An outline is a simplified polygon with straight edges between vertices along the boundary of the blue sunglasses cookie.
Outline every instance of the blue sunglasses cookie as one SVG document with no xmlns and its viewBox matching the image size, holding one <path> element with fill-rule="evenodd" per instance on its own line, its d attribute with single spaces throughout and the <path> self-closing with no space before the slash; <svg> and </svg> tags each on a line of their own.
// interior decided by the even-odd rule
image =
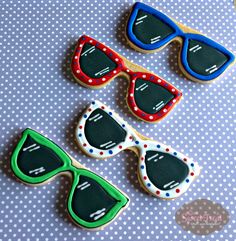
<svg viewBox="0 0 236 241">
<path fill-rule="evenodd" d="M 156 51 L 161 48 L 165 47 L 169 43 L 175 40 L 181 43 L 181 50 L 179 56 L 179 65 L 182 72 L 191 80 L 203 83 L 208 83 L 217 78 L 234 62 L 235 58 L 233 54 L 221 45 L 206 37 L 194 30 L 174 21 L 164 14 L 157 10 L 142 3 L 136 2 L 133 7 L 127 23 L 126 36 L 131 47 L 141 52 L 147 53 Z"/>
</svg>

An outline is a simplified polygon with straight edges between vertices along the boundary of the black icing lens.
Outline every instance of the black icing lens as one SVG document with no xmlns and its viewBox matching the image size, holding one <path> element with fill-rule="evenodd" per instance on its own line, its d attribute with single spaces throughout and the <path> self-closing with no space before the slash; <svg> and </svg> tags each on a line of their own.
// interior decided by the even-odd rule
<svg viewBox="0 0 236 241">
<path fill-rule="evenodd" d="M 181 160 L 176 157 L 166 153 L 155 151 L 147 151 L 145 158 L 145 162 L 147 171 L 147 174 L 150 180 L 155 186 L 161 190 L 169 190 L 179 185 L 188 176 L 189 170 L 188 166 Z"/>
<path fill-rule="evenodd" d="M 174 33 L 174 30 L 168 25 L 153 15 L 141 10 L 139 10 L 136 18 L 133 24 L 133 32 L 134 34 L 142 43 L 147 44 L 153 44 L 162 40 L 172 33 Z"/>
<path fill-rule="evenodd" d="M 28 136 L 23 145 L 19 153 L 17 161 L 18 166 L 21 171 L 26 175 L 32 177 L 36 177 L 44 175 L 62 166 L 63 166 L 63 161 L 57 156 L 55 152 L 47 147 L 40 144 L 35 141 L 32 137 Z"/>
<path fill-rule="evenodd" d="M 127 133 L 126 132 L 111 116 L 101 109 L 95 109 L 91 114 L 86 121 L 85 128 L 85 135 L 87 140 L 91 146 L 104 150 L 111 149 L 115 146 L 124 141 Z"/>
<path fill-rule="evenodd" d="M 137 79 L 135 83 L 134 97 L 135 99 L 136 104 L 139 108 L 140 109 L 146 113 L 150 114 L 154 114 L 158 112 L 161 109 L 170 101 L 174 98 L 173 94 L 163 87 L 159 85 L 152 82 L 141 79 Z"/>
<path fill-rule="evenodd" d="M 79 61 L 81 70 L 88 76 L 92 78 L 100 78 L 102 77 L 113 70 L 117 67 L 116 63 L 111 60 L 105 53 L 97 48 L 93 45 L 85 43 L 83 47 L 80 57 Z"/>
<path fill-rule="evenodd" d="M 212 74 L 224 65 L 228 60 L 227 56 L 222 53 L 216 49 L 196 40 L 189 40 L 188 46 L 187 59 L 189 67 L 195 72 L 199 74 L 207 76 Z"/>
<path fill-rule="evenodd" d="M 77 216 L 85 221 L 90 222 L 94 222 L 98 220 L 107 214 L 112 207 L 116 205 L 117 201 L 106 192 L 100 184 L 99 184 L 94 180 L 85 176 L 80 176 L 79 182 L 73 194 L 72 203 L 72 208 L 74 212 Z"/>
</svg>

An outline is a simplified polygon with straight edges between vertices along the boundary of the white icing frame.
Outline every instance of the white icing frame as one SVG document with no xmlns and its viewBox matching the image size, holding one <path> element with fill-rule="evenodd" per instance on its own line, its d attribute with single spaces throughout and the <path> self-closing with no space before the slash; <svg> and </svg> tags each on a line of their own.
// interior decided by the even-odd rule
<svg viewBox="0 0 236 241">
<path fill-rule="evenodd" d="M 76 138 L 81 149 L 87 154 L 95 158 L 102 159 L 111 157 L 115 155 L 121 151 L 130 147 L 135 147 L 139 150 L 139 154 L 138 174 L 143 185 L 145 189 L 146 189 L 155 196 L 166 199 L 172 199 L 177 197 L 184 193 L 189 187 L 197 175 L 198 176 L 200 173 L 200 168 L 197 162 L 195 162 L 189 158 L 173 149 L 163 144 L 156 141 L 148 140 L 142 140 L 128 124 L 113 111 L 99 101 L 94 101 L 87 109 L 84 113 L 80 120 L 76 129 Z M 177 157 L 187 165 L 189 169 L 188 175 L 183 182 L 169 190 L 163 190 L 159 189 L 152 183 L 148 177 L 146 169 L 145 160 L 146 151 L 157 151 L 170 154 L 175 157 Z M 127 133 L 126 137 L 124 142 L 122 142 L 108 150 L 104 150 L 98 149 L 90 145 L 86 138 L 84 131 L 84 128 L 86 121 L 94 110 L 100 108 L 112 117 Z M 111 115 L 108 113 L 113 113 Z M 121 125 L 125 125 L 124 127 Z"/>
</svg>

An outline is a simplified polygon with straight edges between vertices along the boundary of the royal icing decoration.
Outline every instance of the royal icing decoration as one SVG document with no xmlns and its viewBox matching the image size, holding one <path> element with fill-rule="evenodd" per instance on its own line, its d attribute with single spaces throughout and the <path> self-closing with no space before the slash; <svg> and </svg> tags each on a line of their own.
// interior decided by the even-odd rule
<svg viewBox="0 0 236 241">
<path fill-rule="evenodd" d="M 134 5 L 128 21 L 126 34 L 129 41 L 139 49 L 150 51 L 156 50 L 164 46 L 178 37 L 181 38 L 182 50 L 180 56 L 180 63 L 188 74 L 189 75 L 196 79 L 207 82 L 216 78 L 223 73 L 226 69 L 235 59 L 234 55 L 221 45 L 206 37 L 200 34 L 190 33 L 185 33 L 185 27 L 179 27 L 178 24 L 173 21 L 167 16 L 157 10 L 139 2 Z"/>
<path fill-rule="evenodd" d="M 154 122 L 159 120 L 166 116 L 180 99 L 182 95 L 181 92 L 172 85 L 163 79 L 157 76 L 147 72 L 134 72 L 126 66 L 122 58 L 114 51 L 103 44 L 89 37 L 84 35 L 79 40 L 73 57 L 71 66 L 73 74 L 79 82 L 88 87 L 100 87 L 109 82 L 114 77 L 123 72 L 130 78 L 130 84 L 127 97 L 127 102 L 134 115 L 143 120 L 150 122 Z"/>
<path fill-rule="evenodd" d="M 121 151 L 130 147 L 136 147 L 139 151 L 138 175 L 145 189 L 154 195 L 161 198 L 170 199 L 178 197 L 188 189 L 195 177 L 199 175 L 200 171 L 199 165 L 189 158 L 173 149 L 155 141 L 149 140 L 144 140 L 138 136 L 137 132 L 132 128 L 111 110 L 103 104 L 97 101 L 95 101 L 90 105 L 81 118 L 76 131 L 76 137 L 79 145 L 84 152 L 96 158 L 107 158 L 117 154 Z"/>
<path fill-rule="evenodd" d="M 73 182 L 71 190 L 69 194 L 68 203 L 68 211 L 72 219 L 80 226 L 87 229 L 98 229 L 112 221 L 128 204 L 128 198 L 116 188 L 104 179 L 96 174 L 82 167 L 78 168 L 73 165 L 71 159 L 63 150 L 50 140 L 35 131 L 27 128 L 23 133 L 19 142 L 12 155 L 11 162 L 11 166 L 14 173 L 19 179 L 28 184 L 37 184 L 49 181 L 53 177 L 64 172 L 70 172 L 72 175 Z"/>
</svg>

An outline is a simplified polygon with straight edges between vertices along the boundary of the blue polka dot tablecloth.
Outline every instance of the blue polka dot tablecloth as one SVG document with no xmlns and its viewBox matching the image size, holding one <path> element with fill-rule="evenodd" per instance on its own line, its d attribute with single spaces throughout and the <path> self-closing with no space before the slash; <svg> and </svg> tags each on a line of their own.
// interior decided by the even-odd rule
<svg viewBox="0 0 236 241">
<path fill-rule="evenodd" d="M 134 51 L 127 45 L 124 35 L 125 24 L 131 7 L 135 1 L 125 0 L 116 1 L 110 0 L 2 0 L 0 4 L 0 63 L 1 67 L 0 96 L 0 220 L 0 240 L 80 240 L 84 241 L 109 240 L 115 241 L 162 240 L 190 241 L 201 240 L 228 241 L 235 240 L 236 221 L 235 182 L 236 127 L 235 123 L 236 115 L 235 98 L 236 68 L 232 67 L 217 82 L 207 85 L 197 84 L 186 79 L 181 73 L 177 64 L 177 54 L 180 47 L 175 43 L 154 54 L 145 55 Z M 75 140 L 75 130 L 79 117 L 86 106 L 94 99 L 100 100 L 111 107 L 142 134 L 171 146 L 199 162 L 203 169 L 200 176 L 185 194 L 173 201 L 164 201 L 146 194 L 140 186 L 136 174 L 138 160 L 133 152 L 125 151 L 107 160 L 97 160 L 86 156 L 79 150 Z M 52 139 L 82 164 L 103 176 L 128 194 L 131 200 L 129 207 L 112 223 L 100 232 L 90 232 L 80 229 L 71 222 L 66 211 L 66 200 L 72 181 L 66 176 L 58 177 L 46 185 L 35 187 L 27 186 L 16 180 L 10 169 L 10 155 L 20 136 L 21 131 L 27 127 L 31 127 Z M 156 124 L 150 124 L 139 121 L 129 112 L 125 100 L 128 83 L 125 79 L 117 78 L 104 88 L 97 90 L 83 88 L 73 79 L 70 70 L 70 59 L 77 40 L 84 33 L 104 43 L 130 60 L 143 66 L 161 76 L 183 91 L 183 99 L 167 118 Z M 236 49 L 236 13 L 233 0 L 173 0 L 153 1 L 143 1 L 161 10 L 173 18 L 207 35 L 235 53 Z M 206 236 L 200 236 L 183 230 L 175 221 L 175 213 L 184 204 L 200 198 L 205 198 L 221 204 L 230 214 L 229 223 L 220 230 Z"/>
</svg>

